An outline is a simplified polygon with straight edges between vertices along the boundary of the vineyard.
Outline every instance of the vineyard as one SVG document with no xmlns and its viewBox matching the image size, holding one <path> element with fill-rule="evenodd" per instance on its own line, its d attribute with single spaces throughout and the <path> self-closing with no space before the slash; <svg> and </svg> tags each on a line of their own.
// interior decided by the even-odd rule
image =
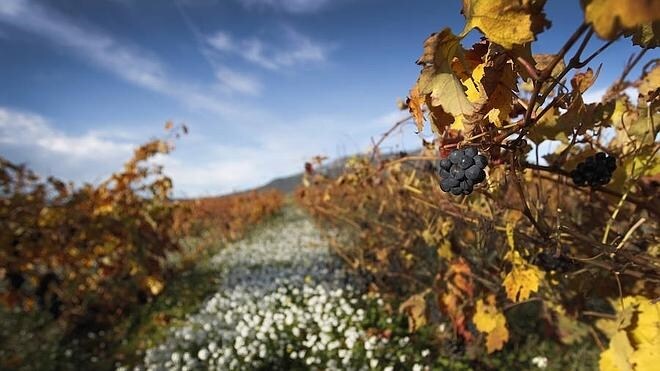
<svg viewBox="0 0 660 371">
<path fill-rule="evenodd" d="M 428 124 L 436 136 L 417 153 L 382 156 L 377 147 L 371 154 L 352 158 L 339 178 L 327 177 L 309 164 L 304 186 L 297 191 L 298 200 L 324 230 L 342 230 L 341 237 L 327 236 L 333 248 L 351 267 L 369 276 L 372 289 L 398 304 L 398 311 L 407 315 L 411 332 L 448 325 L 453 331 L 438 334 L 438 341 L 459 345 L 467 357 L 478 361 L 495 352 L 512 352 L 532 333 L 539 333 L 569 347 L 583 341 L 594 342 L 601 350 L 599 365 L 602 370 L 650 370 L 659 358 L 660 290 L 658 175 L 660 170 L 658 136 L 660 62 L 653 58 L 642 67 L 640 76 L 630 78 L 630 72 L 646 53 L 657 46 L 657 35 L 650 29 L 660 10 L 654 3 L 632 18 L 633 7 L 644 2 L 611 3 L 607 11 L 605 1 L 585 2 L 585 21 L 556 54 L 532 55 L 530 46 L 536 35 L 550 25 L 543 12 L 543 0 L 513 7 L 502 1 L 465 1 L 463 11 L 467 23 L 461 36 L 444 29 L 429 36 L 417 63 L 422 69 L 405 105 L 420 132 Z M 615 40 L 633 34 L 632 41 L 640 47 L 599 103 L 585 103 L 582 97 L 598 76 L 599 67 L 591 67 L 592 61 Z M 473 28 L 479 29 L 485 38 L 466 50 L 460 43 L 462 36 Z M 554 152 L 539 154 L 539 144 L 547 140 L 561 142 Z M 514 30 L 499 27 L 503 21 L 522 25 Z M 623 91 L 634 88 L 634 101 Z"/>
<path fill-rule="evenodd" d="M 64 337 L 72 336 L 86 329 L 104 329 L 127 317 L 162 293 L 168 283 L 204 256 L 216 251 L 219 245 L 242 238 L 253 225 L 276 214 L 282 206 L 283 196 L 275 191 L 251 192 L 221 197 L 213 197 L 190 200 L 176 200 L 171 197 L 172 180 L 164 174 L 162 168 L 148 161 L 158 154 L 167 154 L 174 148 L 172 139 L 181 135 L 168 125 L 167 129 L 172 131 L 169 139 L 151 141 L 139 147 L 123 169 L 97 185 L 86 184 L 79 186 L 50 177 L 44 181 L 23 165 L 17 165 L 0 158 L 0 180 L 2 188 L 1 230 L 0 273 L 3 311 L 2 346 L 0 365 L 3 369 L 29 365 L 30 348 L 15 354 L 10 345 L 13 341 L 30 341 L 30 335 L 25 339 L 15 340 L 16 331 L 43 331 L 46 327 Z M 115 340 L 127 334 L 121 332 L 109 335 Z M 35 323 L 24 324 L 25 316 Z"/>
<path fill-rule="evenodd" d="M 660 63 L 656 50 L 660 42 L 660 1 L 581 0 L 584 19 L 554 54 L 535 54 L 537 36 L 553 26 L 544 11 L 546 0 L 463 0 L 464 30 L 458 34 L 445 27 L 420 41 L 419 73 L 400 108 L 410 116 L 393 124 L 367 152 L 349 157 L 338 171 L 319 155 L 305 164 L 301 183 L 290 196 L 274 190 L 247 191 L 224 196 L 178 199 L 172 195 L 176 183 L 154 159 L 169 154 L 188 127 L 166 124 L 167 137 L 139 146 L 121 170 L 97 184 L 78 185 L 51 177 L 42 178 L 30 169 L 0 157 L 0 369 L 100 369 L 335 370 L 472 370 L 547 369 L 651 371 L 660 358 Z M 608 61 L 598 58 L 616 42 L 632 43 L 636 50 L 595 103 L 585 100 Z M 382 145 L 402 130 L 416 130 L 421 139 L 416 150 L 386 153 Z M 465 46 L 465 38 L 479 32 L 480 40 Z"/>
</svg>

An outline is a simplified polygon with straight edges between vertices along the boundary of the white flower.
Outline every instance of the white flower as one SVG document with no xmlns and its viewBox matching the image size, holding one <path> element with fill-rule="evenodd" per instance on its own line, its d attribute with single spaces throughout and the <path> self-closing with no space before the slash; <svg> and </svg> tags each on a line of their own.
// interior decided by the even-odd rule
<svg viewBox="0 0 660 371">
<path fill-rule="evenodd" d="M 426 349 L 424 349 L 421 353 L 422 357 L 426 357 L 430 354 L 430 350 Z"/>
<path fill-rule="evenodd" d="M 533 364 L 539 368 L 543 369 L 547 367 L 548 361 L 548 360 L 546 357 L 542 356 L 536 356 L 531 360 L 532 364 Z"/>
<path fill-rule="evenodd" d="M 415 371 L 421 371 L 423 370 L 423 366 L 418 364 L 414 364 L 412 370 Z"/>
<path fill-rule="evenodd" d="M 200 351 L 199 349 L 198 355 L 197 353 L 199 359 L 203 361 L 207 360 L 209 356 L 209 353 L 207 349 L 203 348 Z"/>
</svg>

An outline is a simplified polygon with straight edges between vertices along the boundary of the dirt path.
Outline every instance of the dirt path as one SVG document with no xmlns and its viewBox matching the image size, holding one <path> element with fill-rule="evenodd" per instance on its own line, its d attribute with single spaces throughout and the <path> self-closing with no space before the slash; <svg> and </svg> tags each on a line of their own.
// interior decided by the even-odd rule
<svg viewBox="0 0 660 371">
<path fill-rule="evenodd" d="M 247 239 L 229 247 L 212 258 L 210 264 L 218 264 L 221 277 L 217 292 L 209 298 L 198 312 L 190 315 L 184 325 L 173 329 L 164 343 L 147 351 L 142 369 L 302 369 L 310 368 L 336 369 L 376 367 L 386 351 L 387 340 L 366 335 L 367 313 L 382 304 L 381 300 L 362 295 L 363 283 L 344 269 L 341 262 L 333 256 L 313 225 L 295 210 L 289 210 L 281 221 L 259 231 Z M 402 347 L 407 342 L 406 338 L 401 340 Z"/>
</svg>

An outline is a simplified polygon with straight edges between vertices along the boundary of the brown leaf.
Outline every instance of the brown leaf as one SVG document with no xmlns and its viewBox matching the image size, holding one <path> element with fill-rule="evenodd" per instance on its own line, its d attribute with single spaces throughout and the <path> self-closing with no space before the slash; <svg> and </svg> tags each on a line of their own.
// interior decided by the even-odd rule
<svg viewBox="0 0 660 371">
<path fill-rule="evenodd" d="M 425 98 L 419 91 L 419 86 L 416 84 L 410 91 L 410 95 L 407 99 L 406 104 L 415 122 L 417 127 L 417 131 L 420 132 L 423 130 L 424 123 L 424 119 L 423 106 Z"/>
<path fill-rule="evenodd" d="M 426 312 L 426 301 L 425 297 L 428 291 L 424 291 L 424 292 L 414 295 L 409 298 L 399 307 L 399 311 L 407 314 L 409 322 L 409 330 L 414 331 L 425 325 L 427 323 Z"/>
</svg>

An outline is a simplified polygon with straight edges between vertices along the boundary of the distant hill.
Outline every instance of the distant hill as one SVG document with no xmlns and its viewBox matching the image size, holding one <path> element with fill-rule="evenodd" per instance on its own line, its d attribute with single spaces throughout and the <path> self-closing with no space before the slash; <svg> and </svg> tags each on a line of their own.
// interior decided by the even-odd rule
<svg viewBox="0 0 660 371">
<path fill-rule="evenodd" d="M 291 193 L 302 183 L 303 172 L 284 177 L 276 178 L 265 185 L 255 189 L 257 190 L 264 190 L 275 189 L 285 193 Z M 357 156 L 365 156 L 365 154 L 359 154 L 357 155 L 347 156 L 336 159 L 328 163 L 324 164 L 321 168 L 317 168 L 316 171 L 332 178 L 336 177 L 340 175 L 347 161 L 351 158 Z M 401 156 L 400 151 L 395 153 L 384 154 L 380 157 L 386 158 L 396 156 Z M 414 155 L 419 153 L 419 150 L 415 150 L 409 155 Z"/>
<path fill-rule="evenodd" d="M 301 184 L 302 180 L 302 173 L 298 173 L 293 175 L 287 176 L 274 179 L 265 185 L 260 187 L 256 189 L 257 191 L 274 189 L 284 193 L 291 193 Z"/>
</svg>

